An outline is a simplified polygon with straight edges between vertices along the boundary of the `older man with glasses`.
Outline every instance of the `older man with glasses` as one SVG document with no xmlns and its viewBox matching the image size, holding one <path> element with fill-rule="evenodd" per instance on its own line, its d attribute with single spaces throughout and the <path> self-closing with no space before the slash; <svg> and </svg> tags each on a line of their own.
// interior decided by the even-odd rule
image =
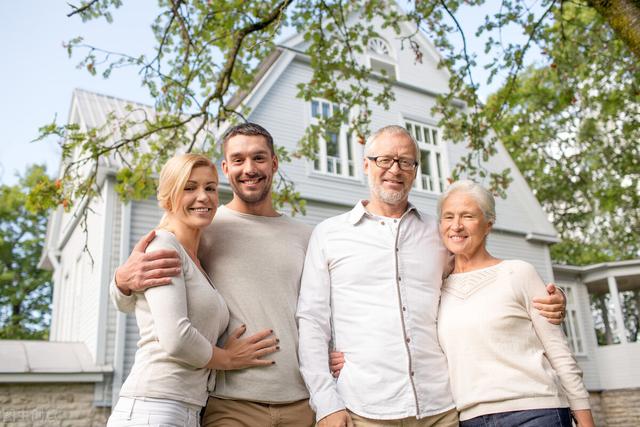
<svg viewBox="0 0 640 427">
<path fill-rule="evenodd" d="M 365 146 L 364 170 L 368 177 L 371 199 L 358 202 L 350 212 L 326 220 L 317 226 L 312 234 L 306 256 L 297 311 L 300 369 L 311 395 L 310 402 L 315 411 L 319 427 L 374 426 L 458 426 L 458 418 L 450 390 L 446 360 L 437 340 L 436 323 L 441 283 L 448 255 L 439 238 L 437 222 L 433 217 L 421 213 L 407 201 L 415 176 L 420 151 L 416 142 L 407 130 L 399 126 L 387 126 L 372 134 Z M 328 352 L 331 348 L 343 352 L 345 364 L 336 383 L 329 370 Z"/>
</svg>

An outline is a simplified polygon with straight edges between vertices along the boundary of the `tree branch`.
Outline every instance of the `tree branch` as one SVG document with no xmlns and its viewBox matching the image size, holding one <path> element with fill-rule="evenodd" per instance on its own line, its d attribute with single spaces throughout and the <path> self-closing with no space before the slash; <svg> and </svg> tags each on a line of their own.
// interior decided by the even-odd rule
<svg viewBox="0 0 640 427">
<path fill-rule="evenodd" d="M 67 3 L 70 7 L 74 9 L 74 10 L 65 16 L 70 17 L 76 14 L 81 14 L 92 7 L 94 4 L 98 2 L 98 0 L 91 0 L 91 1 L 82 6 L 79 7 L 72 4 L 71 3 Z"/>
</svg>

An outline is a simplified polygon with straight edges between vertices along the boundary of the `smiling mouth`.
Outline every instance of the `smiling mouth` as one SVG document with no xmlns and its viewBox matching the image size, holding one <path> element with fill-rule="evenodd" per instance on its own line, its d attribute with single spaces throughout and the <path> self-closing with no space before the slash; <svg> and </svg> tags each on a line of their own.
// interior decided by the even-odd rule
<svg viewBox="0 0 640 427">
<path fill-rule="evenodd" d="M 403 185 L 403 181 L 397 180 L 388 179 L 384 179 L 383 182 L 386 182 L 392 184 L 399 185 Z"/>
<path fill-rule="evenodd" d="M 467 236 L 455 235 L 451 235 L 453 236 L 449 236 L 449 240 L 450 239 L 456 242 L 460 242 L 466 239 Z"/>
<path fill-rule="evenodd" d="M 189 210 L 195 212 L 200 213 L 204 213 L 209 212 L 213 209 L 210 208 L 200 207 L 198 208 L 189 208 Z"/>
<path fill-rule="evenodd" d="M 247 185 L 255 185 L 262 181 L 265 178 L 263 177 L 259 177 L 255 178 L 239 180 L 240 182 L 241 183 Z"/>
</svg>

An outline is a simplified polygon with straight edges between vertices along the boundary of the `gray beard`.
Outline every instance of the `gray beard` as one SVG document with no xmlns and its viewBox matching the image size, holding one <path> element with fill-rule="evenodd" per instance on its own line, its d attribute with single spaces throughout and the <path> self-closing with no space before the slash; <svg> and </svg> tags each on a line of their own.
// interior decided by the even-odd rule
<svg viewBox="0 0 640 427">
<path fill-rule="evenodd" d="M 375 195 L 378 199 L 387 204 L 394 205 L 398 204 L 402 202 L 406 199 L 408 192 L 404 190 L 400 191 L 390 191 L 384 190 L 381 186 L 377 186 L 371 181 L 373 180 L 368 180 L 368 183 L 371 193 Z"/>
</svg>

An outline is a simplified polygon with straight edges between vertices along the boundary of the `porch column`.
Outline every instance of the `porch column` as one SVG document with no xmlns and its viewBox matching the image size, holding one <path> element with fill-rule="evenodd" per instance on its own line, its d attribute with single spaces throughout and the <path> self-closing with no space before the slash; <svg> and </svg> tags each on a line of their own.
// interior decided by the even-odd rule
<svg viewBox="0 0 640 427">
<path fill-rule="evenodd" d="M 614 276 L 608 276 L 607 278 L 609 291 L 610 295 L 610 300 L 613 304 L 614 312 L 614 316 L 616 323 L 616 327 L 614 332 L 617 336 L 621 344 L 627 344 L 626 329 L 624 322 L 624 319 L 616 280 Z"/>
</svg>

